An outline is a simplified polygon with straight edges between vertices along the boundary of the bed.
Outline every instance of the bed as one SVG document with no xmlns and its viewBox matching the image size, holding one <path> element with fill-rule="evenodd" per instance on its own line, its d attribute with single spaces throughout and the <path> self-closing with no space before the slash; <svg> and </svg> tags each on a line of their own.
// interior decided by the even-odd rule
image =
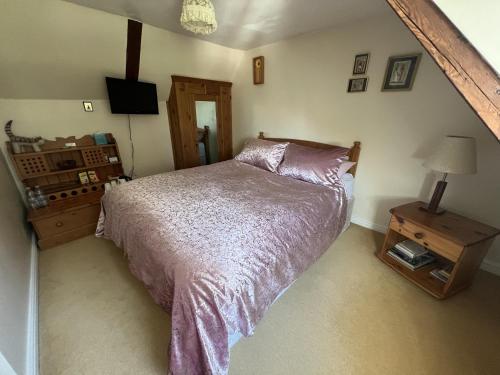
<svg viewBox="0 0 500 375">
<path fill-rule="evenodd" d="M 144 283 L 155 302 L 172 314 L 172 331 L 169 374 L 227 374 L 229 362 L 229 348 L 239 337 L 252 335 L 256 325 L 269 307 L 308 267 L 315 262 L 342 232 L 348 222 L 349 200 L 343 181 L 330 188 L 281 176 L 235 160 L 141 178 L 119 186 L 106 193 L 102 200 L 102 209 L 96 235 L 112 240 L 127 253 L 131 272 Z M 286 141 L 318 148 L 334 147 L 326 144 L 295 140 Z M 350 160 L 357 161 L 360 149 L 358 141 L 350 150 Z M 350 170 L 351 177 L 356 173 L 355 168 Z"/>
</svg>

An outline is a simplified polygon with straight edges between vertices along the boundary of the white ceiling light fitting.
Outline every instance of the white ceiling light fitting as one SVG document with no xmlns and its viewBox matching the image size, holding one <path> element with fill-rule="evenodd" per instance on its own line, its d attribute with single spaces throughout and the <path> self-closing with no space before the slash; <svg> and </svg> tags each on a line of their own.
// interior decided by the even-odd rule
<svg viewBox="0 0 500 375">
<path fill-rule="evenodd" d="M 215 8 L 210 0 L 184 0 L 180 21 L 183 28 L 196 34 L 208 35 L 216 31 L 217 27 L 217 22 L 215 16 Z"/>
</svg>

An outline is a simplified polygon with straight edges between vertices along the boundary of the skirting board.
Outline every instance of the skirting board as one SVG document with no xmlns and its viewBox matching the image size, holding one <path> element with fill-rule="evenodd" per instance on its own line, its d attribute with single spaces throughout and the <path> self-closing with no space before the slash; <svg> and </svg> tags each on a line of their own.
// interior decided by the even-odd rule
<svg viewBox="0 0 500 375">
<path fill-rule="evenodd" d="M 497 275 L 500 276 L 500 263 L 498 262 L 493 262 L 486 259 L 486 260 L 483 261 L 481 265 L 481 269 Z"/>
<path fill-rule="evenodd" d="M 386 233 L 388 226 L 386 225 L 380 225 L 357 216 L 353 216 L 351 219 L 351 222 L 360 226 L 376 231 L 380 233 Z"/>
<path fill-rule="evenodd" d="M 29 299 L 28 312 L 27 335 L 26 360 L 26 375 L 38 375 L 39 371 L 38 342 L 38 251 L 34 232 L 32 235 L 30 274 Z"/>
<path fill-rule="evenodd" d="M 351 222 L 360 226 L 385 234 L 387 230 L 388 226 L 386 225 L 381 225 L 367 220 L 356 216 L 351 218 Z M 480 268 L 486 271 L 494 274 L 500 276 L 500 263 L 491 261 L 486 258 L 481 264 Z"/>
</svg>

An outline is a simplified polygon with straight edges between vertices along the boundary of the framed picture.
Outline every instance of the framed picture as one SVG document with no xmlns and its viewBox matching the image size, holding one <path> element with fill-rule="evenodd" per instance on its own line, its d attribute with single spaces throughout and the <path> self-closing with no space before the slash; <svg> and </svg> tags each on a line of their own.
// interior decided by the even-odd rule
<svg viewBox="0 0 500 375">
<path fill-rule="evenodd" d="M 88 101 L 83 101 L 83 105 L 85 112 L 93 112 L 93 109 L 92 102 Z"/>
<path fill-rule="evenodd" d="M 253 83 L 257 85 L 258 84 L 263 84 L 264 82 L 264 56 L 261 56 L 253 58 Z"/>
<path fill-rule="evenodd" d="M 359 54 L 355 56 L 355 60 L 353 70 L 353 75 L 357 75 L 366 74 L 369 58 L 369 53 L 364 53 L 366 54 Z"/>
<path fill-rule="evenodd" d="M 354 79 L 349 79 L 348 88 L 347 87 L 347 92 L 353 93 L 354 92 L 362 92 L 366 91 L 368 78 L 352 78 Z"/>
<path fill-rule="evenodd" d="M 411 90 L 421 56 L 421 54 L 412 54 L 414 55 L 396 56 L 389 57 L 385 77 L 383 82 L 382 91 L 390 91 Z"/>
</svg>

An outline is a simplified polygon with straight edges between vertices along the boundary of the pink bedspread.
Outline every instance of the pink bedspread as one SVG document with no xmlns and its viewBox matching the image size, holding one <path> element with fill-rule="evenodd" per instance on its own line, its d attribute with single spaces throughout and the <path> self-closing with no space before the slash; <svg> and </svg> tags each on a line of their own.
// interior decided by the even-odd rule
<svg viewBox="0 0 500 375">
<path fill-rule="evenodd" d="M 277 175 L 237 161 L 232 160 L 215 164 L 142 178 L 120 186 L 105 194 L 102 200 L 102 211 L 96 234 L 112 240 L 128 254 L 131 272 L 145 284 L 155 301 L 172 314 L 172 334 L 170 352 L 170 373 L 175 375 L 208 374 L 227 374 L 229 361 L 228 332 L 238 331 L 245 336 L 252 335 L 255 326 L 280 292 L 286 288 L 318 258 L 341 232 L 346 218 L 346 196 L 341 184 L 331 189 Z"/>
</svg>

